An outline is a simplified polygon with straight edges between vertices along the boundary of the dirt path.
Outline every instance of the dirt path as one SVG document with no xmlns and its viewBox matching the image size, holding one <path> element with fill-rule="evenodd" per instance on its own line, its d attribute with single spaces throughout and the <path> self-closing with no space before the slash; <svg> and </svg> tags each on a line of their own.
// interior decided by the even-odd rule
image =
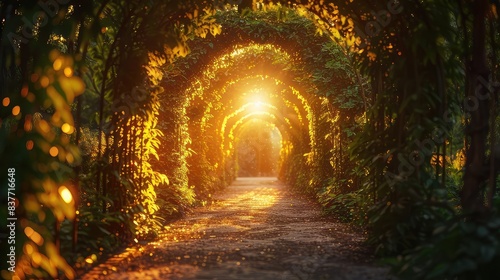
<svg viewBox="0 0 500 280">
<path fill-rule="evenodd" d="M 220 196 L 212 206 L 198 209 L 193 213 L 171 225 L 160 240 L 135 248 L 131 248 L 120 254 L 115 256 L 86 274 L 82 279 L 262 279 L 283 280 L 294 279 L 369 279 L 374 280 L 389 279 L 386 269 L 372 265 L 373 260 L 362 243 L 363 239 L 361 235 L 350 230 L 344 225 L 322 217 L 318 206 L 291 193 L 274 178 L 240 178 Z"/>
</svg>

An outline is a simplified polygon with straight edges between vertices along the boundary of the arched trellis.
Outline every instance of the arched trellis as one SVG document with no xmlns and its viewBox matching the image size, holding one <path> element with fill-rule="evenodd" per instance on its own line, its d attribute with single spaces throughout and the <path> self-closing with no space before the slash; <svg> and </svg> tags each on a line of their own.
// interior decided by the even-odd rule
<svg viewBox="0 0 500 280">
<path fill-rule="evenodd" d="M 382 53 L 385 57 L 383 58 L 394 57 L 401 55 L 401 47 L 405 45 L 404 43 L 394 45 L 391 44 L 387 46 L 387 49 L 381 48 L 376 49 L 375 52 L 369 51 L 364 60 L 375 61 L 377 56 Z M 384 89 L 384 80 L 383 76 L 387 70 L 381 71 L 384 67 L 391 67 L 390 58 L 384 60 L 390 62 L 385 65 L 381 64 L 371 68 L 374 82 L 372 83 L 374 92 L 377 94 L 384 94 L 380 91 Z M 350 27 L 348 32 L 342 32 L 347 41 L 354 41 L 354 32 L 352 32 L 353 26 L 352 20 L 346 19 L 338 15 L 339 20 L 342 24 L 328 21 L 322 23 L 330 26 L 331 25 L 335 25 L 338 29 L 344 25 Z M 353 17 L 354 17 L 362 23 L 364 23 L 373 18 L 366 11 L 371 8 L 370 4 L 360 4 L 364 8 L 359 10 L 363 12 L 356 13 L 357 11 L 352 10 Z M 331 19 L 332 16 L 323 15 L 318 12 L 322 9 L 323 2 L 318 2 L 317 5 L 306 5 L 306 8 L 313 11 L 316 10 L 318 18 Z M 377 38 L 382 46 L 384 42 L 387 36 L 383 36 L 391 33 L 394 29 L 392 24 L 383 32 L 382 36 L 372 36 Z M 380 112 L 379 119 L 378 127 L 383 127 L 384 123 L 384 112 Z M 325 14 L 338 14 L 336 13 L 330 13 L 337 8 L 332 4 L 331 8 L 325 9 Z M 355 7 L 358 7 L 357 4 L 344 4 L 344 10 Z M 373 66 L 371 62 L 366 64 Z M 354 1 L 355 3 L 359 3 L 361 1 Z M 338 36 L 333 35 L 333 37 L 340 37 L 340 35 Z M 309 3 L 314 3 L 314 1 L 310 1 Z M 405 31 L 401 34 L 407 34 Z M 399 122 L 399 124 L 403 124 L 404 122 Z M 347 21 L 347 25 L 343 23 Z M 380 71 L 380 74 L 375 72 Z M 331 4 L 328 0 L 327 3 Z M 372 7 L 376 8 L 378 7 L 374 6 Z M 404 36 L 400 36 L 402 39 Z M 389 116 L 390 119 L 393 116 Z"/>
<path fill-rule="evenodd" d="M 258 75 L 260 76 L 249 76 L 235 81 L 226 87 L 222 88 L 218 91 L 220 95 L 219 101 L 229 105 L 218 112 L 220 116 L 225 117 L 232 111 L 230 110 L 244 102 L 253 102 L 255 98 L 263 98 L 262 102 L 269 100 L 271 100 L 285 110 L 291 110 L 290 114 L 295 114 L 298 122 L 302 125 L 308 125 L 309 121 L 310 121 L 308 115 L 312 115 L 311 108 L 307 99 L 297 90 L 292 86 L 287 86 L 281 81 L 273 77 Z M 252 93 L 252 87 L 252 86 L 248 84 L 253 84 L 254 90 L 257 85 L 259 91 L 260 90 L 265 91 L 262 93 Z"/>
<path fill-rule="evenodd" d="M 214 116 L 206 120 L 213 127 L 217 129 L 223 129 L 223 124 L 227 118 L 237 106 L 239 106 L 244 102 L 250 101 L 254 98 L 254 94 L 247 92 L 252 90 L 252 86 L 246 87 L 245 84 L 250 83 L 271 83 L 271 86 L 267 86 L 263 90 L 267 92 L 262 103 L 265 100 L 270 101 L 282 110 L 284 110 L 284 114 L 288 115 L 289 119 L 295 122 L 299 125 L 309 126 L 312 121 L 313 113 L 308 101 L 296 90 L 292 86 L 287 87 L 280 81 L 274 78 L 260 75 L 254 76 L 244 77 L 231 83 L 227 86 L 219 90 L 210 88 L 207 94 L 213 92 L 216 96 L 214 102 L 220 102 L 225 105 L 216 111 L 206 108 Z"/>
<path fill-rule="evenodd" d="M 294 141 L 300 141 L 295 143 L 296 147 L 309 147 L 315 142 L 313 134 L 309 132 L 313 125 L 315 117 L 314 109 L 309 105 L 312 99 L 317 99 L 317 97 L 310 95 L 306 100 L 299 91 L 290 86 L 287 87 L 284 83 L 276 78 L 255 74 L 251 70 L 249 74 L 254 76 L 261 81 L 272 80 L 277 88 L 273 91 L 279 91 L 271 96 L 268 94 L 265 99 L 275 104 L 274 110 L 277 111 L 276 106 L 279 106 L 283 112 L 276 112 L 280 115 L 288 115 L 284 117 L 288 121 L 288 125 L 300 132 L 295 133 Z M 225 122 L 230 119 L 232 114 L 231 110 L 243 102 L 247 102 L 245 96 L 245 90 L 255 89 L 255 85 L 245 88 L 239 86 L 249 80 L 249 78 L 236 71 L 238 80 L 232 83 L 230 81 L 222 84 L 230 84 L 227 88 L 223 88 L 223 92 L 218 92 L 216 86 L 212 86 L 209 80 L 207 83 L 211 86 L 206 86 L 208 92 L 203 92 L 209 96 L 203 95 L 203 99 L 207 99 L 213 102 L 222 102 L 224 106 L 212 114 L 214 114 L 206 123 L 212 124 L 211 126 L 221 131 L 222 144 L 228 142 L 228 137 L 225 133 Z M 198 128 L 194 127 L 190 130 L 200 131 L 203 130 L 203 123 Z M 226 143 L 221 146 L 221 154 L 225 154 Z M 215 97 L 210 98 L 210 92 L 213 92 Z M 223 155 L 222 162 L 227 161 Z M 272 93 L 273 89 L 266 88 Z M 198 118 L 205 116 L 198 114 Z M 244 109 L 241 113 L 246 113 Z M 208 109 L 205 109 L 206 114 Z M 200 111 L 199 109 L 194 111 Z"/>
<path fill-rule="evenodd" d="M 211 162 L 212 166 L 218 166 L 217 162 L 223 162 L 228 139 L 224 132 L 225 128 L 224 124 L 232 113 L 247 102 L 243 97 L 260 86 L 269 87 L 272 94 L 267 97 L 276 106 L 282 109 L 281 115 L 286 115 L 285 120 L 298 131 L 289 139 L 295 142 L 295 148 L 302 147 L 298 153 L 316 155 L 312 147 L 323 140 L 316 139 L 315 123 L 319 117 L 320 107 L 319 91 L 314 82 L 300 79 L 312 75 L 306 71 L 315 63 L 314 53 L 321 51 L 322 45 L 329 41 L 329 37 L 313 35 L 316 30 L 312 22 L 303 19 L 298 25 L 305 29 L 303 34 L 309 34 L 312 44 L 306 45 L 296 38 L 287 37 L 286 33 L 297 32 L 297 22 L 290 24 L 283 22 L 284 28 L 270 32 L 264 36 L 257 36 L 235 25 L 223 25 L 223 33 L 208 40 L 195 40 L 191 45 L 191 54 L 179 61 L 177 73 L 166 77 L 167 82 L 163 83 L 163 87 L 182 92 L 186 99 L 181 115 L 190 119 L 188 131 L 191 138 L 189 148 L 195 152 L 191 158 L 190 166 L 197 166 L 196 162 Z M 340 71 L 336 74 L 337 81 L 347 81 L 346 74 Z M 213 154 L 218 143 L 222 144 L 219 155 Z M 208 149 L 201 141 L 210 141 L 212 148 Z M 228 173 L 217 167 L 213 167 L 217 172 Z M 211 155 L 207 158 L 204 151 L 209 151 Z M 264 22 L 263 25 L 272 26 L 271 22 Z M 193 173 L 204 173 L 203 169 Z M 344 57 L 333 57 L 338 60 Z M 238 18 L 237 14 L 231 15 Z"/>
<path fill-rule="evenodd" d="M 176 88 L 183 88 L 188 87 L 191 81 L 193 80 L 209 67 L 216 59 L 225 57 L 233 53 L 237 53 L 249 48 L 253 45 L 268 46 L 272 46 L 271 51 L 285 53 L 287 57 L 293 58 L 296 63 L 309 63 L 314 59 L 309 54 L 320 52 L 321 43 L 328 42 L 329 39 L 323 36 L 314 36 L 315 30 L 311 22 L 308 30 L 304 30 L 304 34 L 309 34 L 310 38 L 314 38 L 314 44 L 308 45 L 302 45 L 300 40 L 285 36 L 285 34 L 296 31 L 297 26 L 289 26 L 279 31 L 271 32 L 265 37 L 257 37 L 238 27 L 237 24 L 231 25 L 222 25 L 223 32 L 217 36 L 206 39 L 196 39 L 190 45 L 191 51 L 191 55 L 196 55 L 196 59 L 192 61 L 181 59 L 181 61 L 189 65 L 189 71 L 183 73 L 181 79 L 176 80 Z M 236 18 L 240 16 L 236 14 L 232 15 Z M 265 23 L 269 27 L 273 23 Z M 175 72 L 171 78 L 176 78 Z M 306 53 L 303 49 L 307 49 Z"/>
<path fill-rule="evenodd" d="M 313 142 L 307 128 L 312 125 L 314 113 L 309 105 L 309 101 L 291 86 L 287 87 L 284 83 L 276 78 L 260 75 L 247 76 L 241 75 L 235 75 L 238 80 L 231 82 L 226 82 L 224 85 L 230 84 L 224 87 L 220 93 L 215 86 L 207 86 L 208 90 L 203 93 L 209 96 L 207 98 L 204 94 L 204 99 L 210 99 L 214 102 L 220 102 L 224 104 L 224 107 L 220 108 L 215 112 L 210 108 L 206 107 L 203 115 L 199 114 L 198 118 L 210 112 L 215 115 L 208 119 L 204 118 L 207 122 L 202 122 L 198 128 L 193 128 L 193 130 L 199 131 L 203 130 L 203 127 L 208 125 L 221 132 L 221 138 L 216 137 L 214 138 L 223 143 L 221 149 L 221 154 L 226 154 L 225 148 L 227 145 L 228 138 L 225 132 L 225 124 L 230 117 L 232 117 L 234 108 L 245 102 L 251 101 L 253 97 L 251 93 L 246 96 L 247 91 L 251 90 L 253 86 L 241 86 L 252 81 L 258 83 L 271 84 L 266 86 L 264 90 L 274 94 L 267 94 L 264 98 L 267 102 L 271 102 L 277 106 L 283 111 L 278 113 L 285 116 L 289 126 L 293 126 L 301 133 L 294 133 L 296 141 L 303 142 L 295 146 L 308 146 L 308 144 Z M 222 161 L 232 158 L 222 157 Z M 310 100 L 315 96 L 309 96 Z M 200 106 L 200 104 L 196 104 L 193 106 Z M 303 140 L 308 138 L 309 141 Z M 214 145 L 215 150 L 217 145 Z M 208 98 L 212 95 L 214 97 Z M 199 109 L 194 111 L 200 111 Z"/>
<path fill-rule="evenodd" d="M 256 120 L 260 120 L 271 125 L 275 126 L 278 130 L 281 136 L 282 142 L 290 142 L 290 140 L 296 132 L 288 126 L 288 123 L 281 118 L 276 118 L 273 114 L 257 113 L 248 117 L 242 116 L 238 121 L 233 124 L 229 130 L 231 135 L 234 135 L 234 138 L 237 138 L 241 131 L 247 123 Z"/>
<path fill-rule="evenodd" d="M 227 91 L 226 88 L 234 89 L 234 84 L 245 79 L 270 78 L 275 80 L 268 83 L 273 83 L 285 85 L 295 88 L 301 93 L 302 97 L 297 97 L 303 100 L 315 97 L 315 88 L 313 83 L 309 84 L 300 83 L 295 80 L 299 76 L 307 76 L 307 73 L 299 72 L 293 72 L 289 69 L 289 65 L 294 62 L 290 60 L 285 60 L 278 63 L 272 59 L 265 57 L 254 57 L 251 52 L 249 56 L 241 56 L 234 58 L 232 63 L 227 63 L 226 65 L 220 66 L 216 70 L 206 71 L 198 76 L 193 78 L 194 82 L 185 90 L 188 97 L 190 95 L 195 96 L 202 93 L 206 96 L 217 94 L 222 95 Z M 231 71 L 229 69 L 239 67 L 245 72 L 237 72 Z M 215 59 L 215 61 L 208 65 L 207 68 L 213 68 L 218 59 Z M 268 52 L 275 54 L 281 54 L 284 52 L 277 52 L 273 49 Z M 241 52 L 252 51 L 247 46 Z M 290 95 L 288 98 L 293 101 L 296 97 Z M 248 64 L 248 59 L 252 59 L 252 64 Z M 238 84 L 238 86 L 248 86 L 243 84 Z M 165 86 L 171 86 L 172 83 Z M 219 90 L 220 93 L 214 92 Z M 261 81 L 258 83 L 265 83 Z"/>
<path fill-rule="evenodd" d="M 271 113 L 267 112 L 251 112 L 241 116 L 230 125 L 228 135 L 229 141 L 234 141 L 239 132 L 241 128 L 245 123 L 254 119 L 260 119 L 265 121 L 276 126 L 280 132 L 284 141 L 292 143 L 297 142 L 291 139 L 298 137 L 296 130 L 289 126 L 288 122 L 283 117 L 277 116 Z"/>
<path fill-rule="evenodd" d="M 276 107 L 269 104 L 264 105 L 270 109 L 264 110 L 255 110 L 251 107 L 255 106 L 251 104 L 246 104 L 228 116 L 223 123 L 223 129 L 221 132 L 223 135 L 223 144 L 222 149 L 226 148 L 231 150 L 234 146 L 232 143 L 234 140 L 234 129 L 243 121 L 250 117 L 260 115 L 268 115 L 272 117 L 279 129 L 287 132 L 287 140 L 297 143 L 308 144 L 308 138 L 307 127 L 301 126 L 301 125 L 290 120 L 287 116 L 282 114 Z"/>
</svg>

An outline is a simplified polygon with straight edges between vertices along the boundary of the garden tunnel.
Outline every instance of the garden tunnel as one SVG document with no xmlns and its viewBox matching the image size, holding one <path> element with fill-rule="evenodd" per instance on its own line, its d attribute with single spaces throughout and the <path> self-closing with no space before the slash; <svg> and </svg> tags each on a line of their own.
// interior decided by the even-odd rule
<svg viewBox="0 0 500 280">
<path fill-rule="evenodd" d="M 53 199 L 44 202 L 37 197 L 41 187 L 21 198 L 25 211 L 39 217 L 47 236 L 55 231 L 54 240 L 41 245 L 28 241 L 20 248 L 50 248 L 47 256 L 61 261 L 56 264 L 44 263 L 52 277 L 60 268 L 70 279 L 73 272 L 60 256 L 89 265 L 104 251 L 133 237 L 148 238 L 161 229 L 159 223 L 175 218 L 194 205 L 206 203 L 214 193 L 228 185 L 236 176 L 236 148 L 239 134 L 255 119 L 277 128 L 281 137 L 281 145 L 279 177 L 299 191 L 313 194 L 337 165 L 342 166 L 339 143 L 347 136 L 339 130 L 342 110 L 335 107 L 343 101 L 334 99 L 353 83 L 344 66 L 348 64 L 340 49 L 325 35 L 316 35 L 317 28 L 313 21 L 290 11 L 290 20 L 280 19 L 277 13 L 250 14 L 246 19 L 232 8 L 209 15 L 218 18 L 216 22 L 206 17 L 207 25 L 197 26 L 197 22 L 181 16 L 182 23 L 200 33 L 195 36 L 204 37 L 180 42 L 176 28 L 163 13 L 172 9 L 161 1 L 152 1 L 162 9 L 142 9 L 142 2 L 135 8 L 154 15 L 145 18 L 139 28 L 129 19 L 114 21 L 115 17 L 127 16 L 118 7 L 109 7 L 97 40 L 87 45 L 88 62 L 68 51 L 71 47 L 59 49 L 50 44 L 51 51 L 37 57 L 47 57 L 46 65 L 36 69 L 21 89 L 13 87 L 12 92 L 22 93 L 21 106 L 9 109 L 16 123 L 22 115 L 28 133 L 20 135 L 29 139 L 34 135 L 37 141 L 14 141 L 8 145 L 36 151 L 38 160 L 30 170 L 37 174 L 26 186 L 45 186 Z M 22 260 L 28 272 L 32 267 L 32 255 L 23 255 Z M 48 107 L 41 120 L 32 118 L 39 108 Z M 321 135 L 320 130 L 335 132 L 327 138 Z M 321 79 L 312 75 L 324 66 Z M 97 248 L 87 250 L 77 255 L 73 253 L 81 248 Z M 210 35 L 211 29 L 221 29 L 223 33 Z M 44 98 L 33 100 L 30 90 Z M 4 99 L 2 104 L 7 109 L 11 100 Z M 325 61 L 337 61 L 338 65 L 326 65 Z M 54 217 L 55 222 L 48 222 L 44 217 Z M 67 105 L 76 98 L 75 108 Z M 66 164 L 71 165 L 63 171 L 59 167 Z M 78 72 L 79 63 L 87 65 Z M 175 6 L 171 13 L 180 15 Z M 22 51 L 39 49 L 33 46 Z M 180 58 L 180 48 L 186 56 Z M 121 21 L 122 27 L 112 26 Z M 155 17 L 168 22 L 154 21 Z M 61 232 L 72 232 L 62 237 Z M 72 171 L 75 178 L 68 177 Z M 82 164 L 71 166 L 78 161 Z"/>
<path fill-rule="evenodd" d="M 329 40 L 323 36 L 316 36 L 312 25 L 307 26 L 302 31 L 296 29 L 297 23 L 290 24 L 279 30 L 272 30 L 273 21 L 259 23 L 259 28 L 269 30 L 267 34 L 255 33 L 254 28 L 248 31 L 239 28 L 231 21 L 240 16 L 233 13 L 226 21 L 228 25 L 222 25 L 223 33 L 203 40 L 199 39 L 191 43 L 191 52 L 184 58 L 179 60 L 176 71 L 165 79 L 162 85 L 166 90 L 159 125 L 163 131 L 177 131 L 183 137 L 171 137 L 163 141 L 169 149 L 162 150 L 162 157 L 182 155 L 184 151 L 191 151 L 185 156 L 188 168 L 178 159 L 170 159 L 169 162 L 180 162 L 166 167 L 168 177 L 175 180 L 172 184 L 187 184 L 176 179 L 181 169 L 188 185 L 193 187 L 198 197 L 207 196 L 231 182 L 236 176 L 236 159 L 235 150 L 238 133 L 242 125 L 255 118 L 262 119 L 276 127 L 282 136 L 282 147 L 279 173 L 282 180 L 286 180 L 285 174 L 292 174 L 292 168 L 320 168 L 312 166 L 319 163 L 324 170 L 317 173 L 331 174 L 332 164 L 326 160 L 332 154 L 331 140 L 320 139 L 316 136 L 319 130 L 324 107 L 323 101 L 327 99 L 326 93 L 321 92 L 308 71 L 318 67 L 315 55 Z M 345 67 L 331 70 L 330 79 L 337 80 L 338 88 L 328 89 L 339 93 L 351 85 L 346 76 Z M 301 45 L 296 36 L 284 36 L 288 32 L 307 34 L 315 44 Z M 172 95 L 179 96 L 178 107 L 172 106 Z M 299 182 L 304 192 L 312 192 L 308 188 L 309 183 Z M 342 65 L 344 59 L 338 51 L 333 56 Z M 328 109 L 333 115 L 339 114 L 332 108 Z"/>
</svg>

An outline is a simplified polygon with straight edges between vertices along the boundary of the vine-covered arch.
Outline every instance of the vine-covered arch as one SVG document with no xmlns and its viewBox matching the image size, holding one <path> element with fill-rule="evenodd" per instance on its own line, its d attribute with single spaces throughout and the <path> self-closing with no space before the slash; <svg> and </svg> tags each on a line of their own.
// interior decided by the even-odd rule
<svg viewBox="0 0 500 280">
<path fill-rule="evenodd" d="M 185 99 L 179 114 L 189 119 L 189 124 L 184 122 L 186 137 L 190 139 L 186 149 L 194 151 L 188 158 L 189 164 L 197 175 L 190 175 L 189 185 L 206 184 L 208 177 L 225 178 L 232 178 L 233 170 L 226 170 L 228 165 L 224 163 L 232 159 L 232 151 L 226 152 L 226 147 L 234 147 L 226 126 L 241 122 L 242 118 L 247 119 L 251 113 L 240 108 L 249 108 L 252 101 L 244 98 L 252 98 L 251 91 L 260 90 L 267 93 L 263 101 L 280 108 L 281 112 L 274 109 L 272 115 L 279 118 L 282 125 L 286 125 L 296 131 L 286 133 L 291 137 L 286 140 L 293 142 L 294 152 L 288 154 L 308 154 L 315 157 L 322 153 L 314 152 L 323 140 L 316 138 L 318 128 L 317 124 L 321 118 L 321 95 L 331 95 L 352 84 L 343 68 L 339 67 L 331 71 L 329 79 L 338 80 L 339 88 L 330 88 L 328 92 L 321 92 L 317 83 L 308 71 L 317 67 L 314 53 L 324 51 L 333 59 L 338 60 L 339 64 L 346 63 L 338 47 L 329 43 L 331 39 L 317 34 L 313 23 L 301 17 L 296 17 L 288 21 L 275 18 L 269 21 L 258 21 L 260 29 L 242 29 L 238 25 L 239 14 L 229 11 L 221 15 L 223 32 L 217 36 L 204 39 L 197 39 L 191 45 L 191 54 L 177 61 L 175 74 L 166 77 L 163 87 L 181 92 Z M 307 36 L 307 44 L 302 40 L 297 40 L 298 32 Z M 208 194 L 214 186 L 201 188 Z M 257 36 L 253 30 L 266 30 Z M 210 149 L 200 141 L 212 143 Z M 276 23 L 282 25 L 282 29 L 275 29 Z M 218 184 L 223 185 L 227 183 L 217 179 Z M 176 121 L 171 119 L 164 122 L 174 123 Z M 202 168 L 201 165 L 210 165 L 210 168 Z M 209 177 L 206 170 L 212 170 Z"/>
</svg>

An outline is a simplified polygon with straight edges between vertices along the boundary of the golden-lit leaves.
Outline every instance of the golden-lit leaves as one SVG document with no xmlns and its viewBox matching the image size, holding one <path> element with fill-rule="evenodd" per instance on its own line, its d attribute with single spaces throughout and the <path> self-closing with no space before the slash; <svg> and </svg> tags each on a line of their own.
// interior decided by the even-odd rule
<svg viewBox="0 0 500 280">
<path fill-rule="evenodd" d="M 44 242 L 44 238 L 36 231 L 31 227 L 27 226 L 29 227 L 25 227 L 24 232 L 27 237 L 30 238 L 33 242 L 39 246 L 42 246 Z"/>
<path fill-rule="evenodd" d="M 69 105 L 73 102 L 75 97 L 82 93 L 85 89 L 85 85 L 79 77 L 74 77 L 73 63 L 73 59 L 70 57 L 63 54 L 56 50 L 53 50 L 50 54 L 50 58 L 52 62 L 52 69 L 48 69 L 45 74 L 39 80 L 40 85 L 46 89 L 47 96 L 49 97 L 49 102 L 44 105 L 53 105 L 56 111 L 61 120 L 72 125 L 73 121 Z M 62 90 L 58 90 L 59 87 Z M 56 120 L 56 125 L 58 121 Z"/>
<path fill-rule="evenodd" d="M 19 253 L 16 257 L 16 274 L 12 279 L 74 278 L 73 270 L 60 255 L 59 251 L 52 242 L 54 220 L 61 221 L 74 217 L 74 199 L 69 191 L 71 187 L 62 187 L 60 183 L 68 181 L 72 169 L 62 161 L 74 161 L 78 159 L 78 149 L 67 134 L 74 132 L 71 104 L 77 95 L 83 93 L 85 86 L 82 79 L 77 76 L 83 72 L 78 71 L 68 50 L 63 50 L 69 54 L 65 54 L 55 49 L 64 45 L 62 36 L 53 34 L 52 24 L 46 25 L 36 26 L 36 38 L 32 39 L 32 46 L 11 57 L 3 66 L 12 65 L 13 73 L 9 68 L 7 72 L 16 76 L 8 77 L 6 85 L 11 84 L 1 98 L 1 104 L 4 115 L 10 114 L 12 132 L 3 144 L 8 149 L 16 148 L 3 155 L 15 155 L 24 175 L 18 174 L 19 186 L 23 186 L 21 191 L 16 194 L 18 210 L 23 213 L 19 218 L 19 228 L 21 236 L 15 241 Z M 23 8 L 17 11 L 19 18 L 27 11 Z M 74 25 L 68 17 L 64 24 Z M 48 37 L 43 38 L 45 30 Z M 63 20 L 58 16 L 55 20 Z M 41 274 L 45 270 L 48 274 Z M 15 70 L 17 64 L 20 68 Z"/>
<path fill-rule="evenodd" d="M 210 33 L 214 36 L 218 35 L 222 32 L 222 28 L 221 26 L 217 24 L 218 25 L 214 25 L 210 26 Z"/>
<path fill-rule="evenodd" d="M 53 181 L 49 179 L 45 179 L 41 184 L 43 191 L 37 194 L 37 199 L 41 202 L 47 207 L 51 208 L 54 215 L 58 221 L 62 221 L 66 218 L 73 219 L 75 215 L 74 202 L 71 193 L 68 188 L 64 185 L 57 184 Z M 67 199 L 70 202 L 66 202 Z M 68 191 L 64 190 L 67 189 Z"/>
<path fill-rule="evenodd" d="M 222 88 L 216 90 L 212 90 L 217 93 L 215 99 L 225 98 L 224 95 L 228 92 L 230 87 L 233 87 L 239 83 L 243 84 L 242 79 L 237 77 L 242 74 L 237 71 L 234 79 L 231 77 L 239 63 L 243 64 L 260 56 L 275 54 L 283 65 L 287 65 L 293 63 L 290 55 L 278 46 L 269 44 L 262 45 L 254 44 L 244 46 L 236 45 L 227 53 L 213 60 L 213 62 L 205 68 L 202 75 L 192 82 L 187 91 L 189 95 L 195 97 L 205 95 L 199 98 L 209 98 L 207 92 L 211 86 L 211 82 L 217 79 L 228 80 Z M 252 94 L 248 93 L 247 105 L 232 112 L 225 112 L 225 116 L 221 116 L 222 120 L 220 125 L 219 134 L 224 139 L 222 145 L 222 151 L 226 146 L 230 148 L 226 153 L 231 153 L 231 142 L 226 143 L 226 141 L 231 140 L 232 136 L 227 134 L 228 127 L 227 126 L 229 119 L 245 110 L 249 112 L 264 112 L 268 109 L 277 110 L 277 108 L 264 99 L 256 100 L 251 99 Z M 303 111 L 307 112 L 311 109 L 305 100 L 297 90 L 290 88 L 287 91 L 296 96 L 298 104 L 292 103 L 288 103 L 287 108 L 293 108 L 294 112 L 299 114 L 295 119 L 303 125 L 303 119 L 313 115 L 309 114 L 305 115 Z M 283 82 L 278 79 L 266 76 L 262 76 L 262 80 L 274 80 L 277 86 L 286 87 Z M 289 118 L 282 118 L 281 122 L 288 123 L 291 127 Z M 277 100 L 281 99 L 285 100 L 288 97 L 276 95 Z M 202 117 L 203 123 L 207 123 L 208 118 Z M 210 116 L 208 108 L 204 113 Z M 270 94 L 259 94 L 265 97 Z M 255 113 L 254 118 L 260 115 Z M 299 105 L 303 109 L 298 109 Z"/>
<path fill-rule="evenodd" d="M 367 54 L 370 60 L 371 61 L 375 61 L 377 56 L 374 52 L 369 51 L 368 54 Z"/>
<path fill-rule="evenodd" d="M 72 124 L 73 123 L 73 119 L 70 108 L 67 101 L 64 98 L 55 88 L 51 86 L 51 87 L 47 88 L 47 95 L 51 98 L 52 104 L 54 107 L 56 111 L 64 122 Z"/>
<path fill-rule="evenodd" d="M 166 58 L 163 58 L 165 57 L 158 55 L 153 54 L 155 53 L 148 53 L 148 65 L 145 66 L 146 71 L 150 82 L 155 85 L 159 83 L 162 80 L 163 76 L 163 72 L 161 68 L 166 62 Z"/>
<path fill-rule="evenodd" d="M 32 260 L 33 264 L 36 268 L 38 266 L 42 263 L 42 259 L 43 255 L 38 252 L 34 252 L 32 256 Z"/>
<path fill-rule="evenodd" d="M 48 277 L 53 278 L 58 278 L 58 270 L 63 270 L 66 278 L 69 279 L 74 279 L 75 275 L 73 270 L 59 253 L 59 251 L 54 243 L 43 239 L 41 232 L 30 226 L 26 226 L 24 230 L 25 235 L 29 238 L 29 241 L 25 242 L 23 246 L 23 250 L 24 254 L 19 257 L 16 268 L 16 276 L 22 279 L 28 278 L 26 275 L 33 277 L 34 268 L 41 268 L 49 274 L 42 278 Z M 19 278 L 11 278 L 15 280 Z"/>
<path fill-rule="evenodd" d="M 65 72 L 65 76 L 61 76 L 59 80 L 58 80 L 61 87 L 65 93 L 67 101 L 67 102 L 72 103 L 74 100 L 74 98 L 84 92 L 85 88 L 85 85 L 81 79 L 77 77 L 74 77 L 71 75 L 66 76 Z M 68 69 L 68 73 L 70 72 Z"/>
<path fill-rule="evenodd" d="M 27 242 L 24 247 L 23 249 L 24 253 L 28 255 L 32 255 L 34 252 L 35 251 L 35 247 L 31 245 L 31 244 Z"/>
<path fill-rule="evenodd" d="M 46 134 L 50 132 L 51 129 L 49 124 L 44 120 L 40 120 L 36 123 L 38 124 L 37 127 L 38 128 L 40 133 L 42 134 Z"/>
<path fill-rule="evenodd" d="M 85 86 L 81 79 L 75 76 L 72 59 L 56 51 L 50 52 L 51 68 L 32 75 L 32 82 L 40 85 L 47 93 L 50 102 L 39 101 L 46 107 L 53 106 L 56 111 L 51 119 L 42 120 L 35 124 L 36 131 L 42 134 L 45 141 L 36 142 L 37 146 L 51 157 L 66 160 L 70 163 L 74 161 L 73 153 L 67 151 L 67 147 L 54 142 L 59 133 L 58 128 L 65 134 L 70 134 L 74 132 L 73 121 L 69 105 L 77 95 L 84 91 Z M 157 137 L 153 129 L 156 123 L 157 110 L 151 110 L 147 116 L 138 117 L 143 123 L 145 128 L 137 129 L 136 135 L 144 136 L 145 140 L 131 143 L 132 151 L 143 156 L 141 163 L 129 162 L 135 170 L 142 169 L 143 174 L 133 171 L 132 179 L 136 179 L 135 176 L 151 177 L 154 184 L 146 183 L 149 187 L 140 194 L 154 201 L 154 186 L 167 181 L 163 174 L 154 174 L 152 169 L 147 160 L 149 156 L 159 158 L 155 150 L 159 143 L 149 139 Z M 59 221 L 73 216 L 66 211 L 75 210 L 63 203 L 69 204 L 74 201 L 70 191 L 67 187 L 58 184 L 51 180 L 43 181 L 43 191 L 39 196 L 39 200 L 32 199 L 31 203 L 40 207 L 40 201 L 45 208 L 54 209 L 54 214 Z M 213 11 L 199 11 L 195 9 L 188 17 L 195 21 L 194 26 L 190 26 L 186 29 L 200 37 L 206 37 L 209 31 L 213 36 L 221 33 L 221 26 L 214 22 L 202 17 L 213 15 Z M 150 89 L 155 92 L 163 77 L 162 69 L 158 69 L 167 63 L 157 57 L 163 57 L 159 55 L 154 58 L 150 58 L 147 68 L 149 79 Z M 170 57 L 185 56 L 190 50 L 182 41 L 189 38 L 184 34 L 180 36 L 178 44 L 170 47 L 167 53 Z M 269 107 L 274 106 L 258 101 L 247 106 L 252 107 L 259 107 L 250 114 L 243 118 L 251 118 L 261 114 L 266 114 L 271 118 L 276 116 L 264 111 L 262 107 Z M 48 263 L 47 258 L 31 249 L 26 249 L 33 253 L 33 261 L 38 265 Z M 231 59 L 235 59 L 237 55 L 228 55 L 227 59 L 223 58 L 216 63 L 231 65 Z M 50 246 L 47 251 L 51 261 L 56 262 L 61 261 L 51 256 L 58 253 Z M 39 167 L 57 169 L 57 163 Z M 134 220 L 138 226 L 142 225 L 139 221 L 145 219 L 142 215 Z M 154 202 L 149 205 L 148 211 L 151 215 L 154 210 Z M 87 263 L 94 263 L 97 258 L 86 258 Z M 342 16 L 340 20 L 343 25 L 350 21 Z M 47 268 L 50 274 L 54 274 L 53 264 Z M 288 60 L 289 54 L 283 51 L 283 60 Z M 202 78 L 213 76 L 216 71 L 213 71 Z M 321 6 L 315 5 L 314 10 L 321 11 Z M 124 134 L 116 134 L 116 142 Z M 249 53 L 261 47 L 256 45 Z M 337 37 L 341 37 L 339 31 L 335 29 Z M 333 7 L 334 14 L 338 14 L 337 8 Z M 177 31 L 183 32 L 180 27 L 186 27 L 182 24 Z M 269 45 L 270 48 L 277 49 L 276 46 Z M 216 65 L 217 71 L 223 68 Z M 134 123 L 127 122 L 126 125 L 134 125 Z M 195 22 L 199 17 L 203 20 Z M 28 96 L 28 89 L 26 88 L 26 96 Z M 156 91 L 151 97 L 155 98 Z M 146 152 L 141 149 L 144 145 Z M 25 125 L 25 131 L 28 124 L 28 121 Z M 101 32 L 106 32 L 105 27 Z M 37 95 L 43 97 L 34 90 Z M 33 141 L 29 146 L 33 147 Z M 131 156 L 127 154 L 123 158 Z M 152 174 L 158 177 L 149 176 Z M 67 139 L 67 135 L 62 135 Z M 155 103 L 155 99 L 151 103 Z"/>
<path fill-rule="evenodd" d="M 251 112 L 241 117 L 235 122 L 232 125 L 229 131 L 228 136 L 229 139 L 235 139 L 234 136 L 234 132 L 236 128 L 240 126 L 248 120 L 258 116 L 264 116 L 268 117 L 273 121 L 271 122 L 276 123 L 277 119 L 277 117 L 273 114 L 269 112 L 264 112 L 260 111 L 262 112 Z"/>
</svg>

